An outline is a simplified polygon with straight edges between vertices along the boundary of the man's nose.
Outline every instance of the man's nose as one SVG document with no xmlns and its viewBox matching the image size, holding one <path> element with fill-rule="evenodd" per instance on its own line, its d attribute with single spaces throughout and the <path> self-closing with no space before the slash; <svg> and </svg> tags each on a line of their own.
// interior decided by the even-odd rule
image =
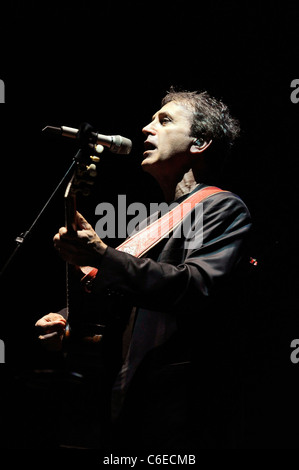
<svg viewBox="0 0 299 470">
<path fill-rule="evenodd" d="M 152 121 L 151 123 L 150 123 L 142 129 L 143 134 L 147 135 L 146 136 L 150 134 L 153 135 L 156 133 L 155 127 L 154 126 Z"/>
</svg>

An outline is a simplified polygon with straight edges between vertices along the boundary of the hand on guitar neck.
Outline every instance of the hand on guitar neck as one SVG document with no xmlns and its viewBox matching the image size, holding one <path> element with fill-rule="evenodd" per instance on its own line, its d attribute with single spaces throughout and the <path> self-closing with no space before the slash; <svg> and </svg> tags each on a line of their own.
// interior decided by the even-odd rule
<svg viewBox="0 0 299 470">
<path fill-rule="evenodd" d="M 79 266 L 87 266 L 98 267 L 107 247 L 98 236 L 92 227 L 80 213 L 76 212 L 75 217 L 75 222 L 74 226 L 77 230 L 69 230 L 65 227 L 61 227 L 53 239 L 55 248 L 57 249 L 60 255 L 67 263 Z M 39 334 L 39 339 L 47 350 L 54 351 L 59 351 L 62 349 L 63 341 L 67 324 L 67 313 L 65 318 L 61 313 L 49 313 L 37 321 L 35 325 Z"/>
<path fill-rule="evenodd" d="M 76 211 L 76 224 L 77 230 L 69 230 L 65 227 L 61 227 L 53 239 L 55 248 L 56 248 L 63 259 L 70 264 L 81 266 L 91 266 L 96 268 L 99 266 L 102 257 L 107 249 L 107 245 L 100 239 L 92 227 L 80 213 Z"/>
</svg>

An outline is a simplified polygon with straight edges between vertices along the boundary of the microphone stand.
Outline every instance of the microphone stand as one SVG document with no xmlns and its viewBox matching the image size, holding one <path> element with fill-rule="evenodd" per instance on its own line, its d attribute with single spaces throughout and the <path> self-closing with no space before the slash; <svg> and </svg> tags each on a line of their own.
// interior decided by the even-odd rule
<svg viewBox="0 0 299 470">
<path fill-rule="evenodd" d="M 77 138 L 80 147 L 75 156 L 73 157 L 72 162 L 68 169 L 44 205 L 33 222 L 28 229 L 15 238 L 17 245 L 8 259 L 4 265 L 0 272 L 0 279 L 13 260 L 16 256 L 20 249 L 25 243 L 31 235 L 34 228 L 38 222 L 40 218 L 56 194 L 71 172 L 77 163 L 83 159 L 86 152 L 89 148 L 90 144 L 90 137 L 93 130 L 92 126 L 86 123 L 82 123 L 76 138 Z"/>
</svg>

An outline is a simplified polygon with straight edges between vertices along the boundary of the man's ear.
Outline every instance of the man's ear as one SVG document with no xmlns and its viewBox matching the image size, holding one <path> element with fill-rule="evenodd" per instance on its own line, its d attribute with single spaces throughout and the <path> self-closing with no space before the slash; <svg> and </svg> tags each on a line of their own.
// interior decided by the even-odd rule
<svg viewBox="0 0 299 470">
<path fill-rule="evenodd" d="M 190 151 L 192 154 L 202 153 L 204 151 L 211 145 L 212 141 L 211 139 L 209 142 L 208 142 L 203 139 L 198 139 L 200 138 L 196 139 L 195 139 L 193 143 L 191 144 Z"/>
</svg>

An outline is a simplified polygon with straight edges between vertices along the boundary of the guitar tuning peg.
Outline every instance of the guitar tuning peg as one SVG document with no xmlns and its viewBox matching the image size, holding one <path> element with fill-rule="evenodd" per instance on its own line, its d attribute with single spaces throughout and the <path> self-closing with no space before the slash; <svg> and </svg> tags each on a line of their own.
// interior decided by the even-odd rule
<svg viewBox="0 0 299 470">
<path fill-rule="evenodd" d="M 94 147 L 97 153 L 99 153 L 99 154 L 103 152 L 104 150 L 104 146 L 103 146 L 99 144 Z"/>
<path fill-rule="evenodd" d="M 98 163 L 100 161 L 100 157 L 96 156 L 90 156 L 90 158 L 94 163 Z"/>
<path fill-rule="evenodd" d="M 89 164 L 91 165 L 87 166 L 86 170 L 88 171 L 89 175 L 89 176 L 93 177 L 97 176 L 96 165 L 94 164 Z"/>
</svg>

